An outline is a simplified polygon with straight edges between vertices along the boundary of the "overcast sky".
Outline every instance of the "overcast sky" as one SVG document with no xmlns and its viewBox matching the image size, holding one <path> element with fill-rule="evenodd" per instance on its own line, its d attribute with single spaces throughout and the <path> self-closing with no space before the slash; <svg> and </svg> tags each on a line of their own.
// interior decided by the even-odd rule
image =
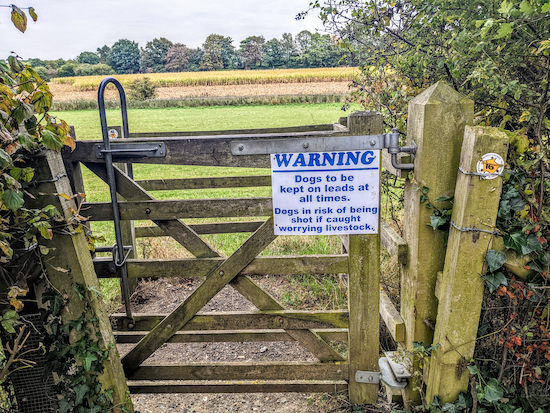
<svg viewBox="0 0 550 413">
<path fill-rule="evenodd" d="M 125 38 L 138 42 L 141 47 L 154 38 L 165 37 L 175 43 L 182 43 L 190 47 L 200 47 L 208 35 L 214 33 L 232 37 L 236 46 L 247 36 L 262 35 L 268 40 L 274 37 L 280 38 L 283 33 L 289 32 L 294 35 L 304 30 L 322 29 L 322 24 L 315 13 L 300 21 L 295 20 L 296 14 L 307 9 L 311 0 L 102 0 L 23 0 L 13 0 L 18 7 L 34 7 L 38 16 L 36 24 L 29 18 L 27 31 L 23 34 L 14 27 L 10 19 L 11 8 L 0 7 L 0 58 L 7 58 L 12 50 L 25 59 L 36 58 L 47 60 L 75 58 L 82 51 L 94 51 L 104 45 L 112 46 L 118 39 Z"/>
</svg>

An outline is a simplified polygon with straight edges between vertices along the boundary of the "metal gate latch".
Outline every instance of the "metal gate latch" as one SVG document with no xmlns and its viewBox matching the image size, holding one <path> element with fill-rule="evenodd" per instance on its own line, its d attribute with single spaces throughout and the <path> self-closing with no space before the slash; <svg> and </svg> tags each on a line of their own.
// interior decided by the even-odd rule
<svg viewBox="0 0 550 413">
<path fill-rule="evenodd" d="M 357 371 L 355 375 L 355 381 L 359 383 L 377 384 L 381 381 L 389 387 L 395 389 L 403 389 L 406 387 L 408 378 L 412 377 L 408 367 L 410 363 L 408 359 L 398 352 L 385 352 L 386 357 L 380 358 L 378 362 L 380 371 L 379 372 Z"/>
</svg>

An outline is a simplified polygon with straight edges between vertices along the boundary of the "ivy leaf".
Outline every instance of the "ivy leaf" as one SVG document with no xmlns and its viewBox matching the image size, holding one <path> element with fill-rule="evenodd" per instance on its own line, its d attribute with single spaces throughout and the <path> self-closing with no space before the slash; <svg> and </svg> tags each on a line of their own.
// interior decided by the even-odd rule
<svg viewBox="0 0 550 413">
<path fill-rule="evenodd" d="M 36 22 L 38 18 L 37 14 L 36 13 L 34 8 L 33 7 L 29 7 L 29 13 L 34 22 Z"/>
<path fill-rule="evenodd" d="M 474 374 L 472 375 L 478 374 L 479 370 L 478 372 L 478 367 L 475 365 L 471 366 L 467 366 L 468 371 L 469 369 L 470 374 Z"/>
<path fill-rule="evenodd" d="M 485 276 L 485 282 L 491 294 L 493 292 L 502 285 L 503 285 L 507 286 L 508 284 L 507 278 L 505 276 L 502 272 L 497 272 L 493 274 L 490 273 Z"/>
<path fill-rule="evenodd" d="M 539 251 L 542 249 L 542 246 L 538 240 L 535 234 L 530 234 L 527 238 L 525 243 L 522 247 L 522 255 L 526 255 L 532 252 Z"/>
<path fill-rule="evenodd" d="M 59 400 L 59 408 L 58 413 L 66 413 L 72 410 L 70 405 L 66 398 L 63 398 Z"/>
<path fill-rule="evenodd" d="M 2 195 L 2 203 L 8 208 L 12 210 L 16 210 L 20 208 L 24 205 L 23 193 L 15 190 L 10 189 L 6 189 Z"/>
<path fill-rule="evenodd" d="M 506 262 L 507 258 L 505 253 L 501 251 L 496 251 L 492 249 L 487 252 L 486 256 L 486 260 L 490 271 L 493 272 L 501 267 Z"/>
<path fill-rule="evenodd" d="M 81 384 L 79 385 L 74 387 L 74 392 L 75 390 L 76 396 L 75 405 L 77 406 L 81 404 L 86 394 L 90 389 L 86 384 Z"/>
<path fill-rule="evenodd" d="M 86 371 L 89 371 L 91 368 L 91 363 L 98 360 L 96 356 L 95 355 L 88 352 L 87 351 L 86 356 L 84 359 L 84 366 Z"/>
<path fill-rule="evenodd" d="M 16 6 L 15 5 L 11 5 L 12 8 L 11 19 L 13 23 L 17 29 L 24 33 L 26 31 L 27 25 L 27 18 L 23 11 Z"/>
<path fill-rule="evenodd" d="M 440 216 L 433 214 L 430 217 L 430 225 L 434 228 L 432 229 L 436 229 L 441 226 L 446 224 L 448 221 L 447 217 Z"/>
<path fill-rule="evenodd" d="M 508 248 L 514 249 L 518 253 L 522 254 L 522 246 L 527 244 L 526 243 L 527 241 L 525 235 L 522 233 L 513 233 L 511 234 L 503 237 L 504 245 Z"/>
<path fill-rule="evenodd" d="M 501 399 L 502 398 L 504 393 L 498 382 L 495 378 L 491 378 L 487 383 L 487 385 L 485 388 L 484 398 L 489 402 L 495 402 Z"/>
</svg>

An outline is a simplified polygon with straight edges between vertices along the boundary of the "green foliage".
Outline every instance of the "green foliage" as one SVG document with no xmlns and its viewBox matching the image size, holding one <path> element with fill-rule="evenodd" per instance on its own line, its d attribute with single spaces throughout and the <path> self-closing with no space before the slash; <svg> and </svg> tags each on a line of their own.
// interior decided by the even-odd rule
<svg viewBox="0 0 550 413">
<path fill-rule="evenodd" d="M 69 134 L 69 127 L 63 120 L 59 125 L 49 113 L 52 103 L 52 96 L 47 85 L 33 68 L 24 64 L 12 55 L 7 62 L 0 62 L 0 76 L 2 80 L 0 87 L 0 118 L 2 122 L 0 126 L 0 221 L 4 225 L 0 232 L 0 262 L 7 263 L 12 259 L 13 245 L 27 247 L 42 238 L 51 239 L 51 221 L 58 212 L 47 207 L 42 209 L 29 209 L 24 207 L 26 192 L 23 188 L 34 179 L 34 171 L 26 164 L 31 154 L 43 147 L 58 151 L 65 143 L 74 147 L 74 142 Z"/>
<path fill-rule="evenodd" d="M 109 358 L 109 350 L 98 347 L 98 339 L 100 335 L 97 319 L 89 316 L 90 310 L 88 306 L 89 294 L 96 294 L 96 291 L 89 291 L 82 285 L 78 284 L 74 286 L 80 298 L 85 303 L 82 315 L 76 319 L 68 322 L 63 322 L 62 315 L 65 308 L 66 301 L 60 293 L 50 288 L 43 296 L 43 302 L 49 304 L 50 315 L 46 327 L 48 334 L 46 341 L 50 361 L 49 366 L 61 379 L 56 385 L 57 394 L 61 396 L 58 401 L 60 413 L 73 412 L 113 412 L 113 405 L 112 390 L 104 390 L 98 376 L 104 371 L 103 362 Z"/>
<path fill-rule="evenodd" d="M 138 73 L 140 68 L 139 65 L 140 51 L 137 43 L 126 39 L 121 39 L 115 42 L 109 52 L 107 64 L 108 64 L 119 74 L 134 73 Z"/>
<path fill-rule="evenodd" d="M 151 41 L 147 42 L 146 47 L 141 49 L 140 58 L 139 60 L 140 70 L 143 73 L 155 72 L 156 73 L 165 71 L 165 59 L 168 52 L 174 43 L 163 37 L 159 38 L 156 38 Z"/>
<path fill-rule="evenodd" d="M 80 53 L 78 57 L 77 58 L 78 63 L 83 64 L 88 64 L 92 65 L 99 64 L 100 62 L 100 56 L 97 54 L 93 52 L 89 52 L 85 51 L 85 52 Z"/>
<path fill-rule="evenodd" d="M 200 70 L 206 70 L 206 71 L 229 68 L 234 58 L 234 48 L 232 44 L 233 40 L 229 37 L 225 37 L 217 34 L 210 34 L 206 39 L 202 46 L 202 57 L 200 65 Z"/>
<path fill-rule="evenodd" d="M 129 85 L 127 89 L 129 99 L 134 100 L 145 100 L 154 98 L 157 85 L 148 78 L 144 77 L 133 80 Z"/>
</svg>

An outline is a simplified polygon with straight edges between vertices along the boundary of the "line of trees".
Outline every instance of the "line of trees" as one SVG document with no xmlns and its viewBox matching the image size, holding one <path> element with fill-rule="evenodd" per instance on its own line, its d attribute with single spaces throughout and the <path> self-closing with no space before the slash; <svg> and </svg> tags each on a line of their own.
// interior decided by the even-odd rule
<svg viewBox="0 0 550 413">
<path fill-rule="evenodd" d="M 66 61 L 62 59 L 52 60 L 29 59 L 27 63 L 31 64 L 41 76 L 48 80 L 54 77 L 140 73 L 146 73 L 243 69 L 334 67 L 340 65 L 354 65 L 353 57 L 347 56 L 345 50 L 339 47 L 337 38 L 304 30 L 293 37 L 290 33 L 283 34 L 281 39 L 274 38 L 266 41 L 264 36 L 250 36 L 240 42 L 239 46 L 235 48 L 233 38 L 211 33 L 199 48 L 189 48 L 181 43 L 175 43 L 163 37 L 153 39 L 140 48 L 138 43 L 127 39 L 120 39 L 110 47 L 105 45 L 94 52 L 86 51 L 79 54 L 75 59 Z"/>
</svg>

